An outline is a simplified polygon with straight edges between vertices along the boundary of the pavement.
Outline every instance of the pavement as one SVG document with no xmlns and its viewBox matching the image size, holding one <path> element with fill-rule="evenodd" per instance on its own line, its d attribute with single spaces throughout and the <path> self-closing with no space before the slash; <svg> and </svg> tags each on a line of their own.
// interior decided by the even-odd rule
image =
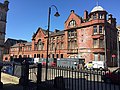
<svg viewBox="0 0 120 90">
<path fill-rule="evenodd" d="M 19 84 L 19 78 L 14 76 L 8 75 L 10 74 L 2 73 L 1 74 L 1 81 L 3 84 L 3 89 L 0 89 L 1 90 L 22 90 L 22 86 L 20 85 Z"/>
<path fill-rule="evenodd" d="M 26 87 L 25 87 L 21 85 L 19 85 L 19 78 L 14 76 L 12 76 L 8 74 L 4 73 L 1 73 L 1 81 L 3 84 L 3 89 L 0 89 L 0 90 L 37 90 L 37 85 L 34 83 L 33 82 L 29 83 L 30 84 Z M 58 90 L 51 85 L 47 84 L 44 82 L 40 84 L 39 83 L 38 90 L 50 90 L 48 89 L 54 90 Z M 26 88 L 27 88 L 28 89 L 26 89 Z"/>
</svg>

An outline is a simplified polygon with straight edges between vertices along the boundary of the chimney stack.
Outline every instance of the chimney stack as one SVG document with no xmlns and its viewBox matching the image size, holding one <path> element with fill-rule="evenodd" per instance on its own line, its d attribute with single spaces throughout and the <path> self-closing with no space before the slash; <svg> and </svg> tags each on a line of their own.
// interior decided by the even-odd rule
<svg viewBox="0 0 120 90">
<path fill-rule="evenodd" d="M 88 11 L 86 9 L 84 12 L 84 20 L 88 18 Z"/>
</svg>

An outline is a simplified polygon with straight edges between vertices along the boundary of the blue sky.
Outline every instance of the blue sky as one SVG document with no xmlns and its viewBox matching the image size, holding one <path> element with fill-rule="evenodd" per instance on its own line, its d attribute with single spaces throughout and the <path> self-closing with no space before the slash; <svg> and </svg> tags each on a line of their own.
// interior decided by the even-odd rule
<svg viewBox="0 0 120 90">
<path fill-rule="evenodd" d="M 53 5 L 57 6 L 58 10 L 60 14 L 60 17 L 56 18 L 55 16 L 54 18 L 54 13 L 56 12 L 55 8 L 52 8 L 51 17 L 51 21 L 50 30 L 53 31 L 54 29 L 58 29 L 63 30 L 64 28 L 64 23 L 66 19 L 67 19 L 69 15 L 71 10 L 74 10 L 76 14 L 83 17 L 83 14 L 84 10 L 88 10 L 89 13 L 96 5 L 96 1 L 98 0 L 9 0 L 9 9 L 7 17 L 7 23 L 6 34 L 6 38 L 21 39 L 29 41 L 31 41 L 31 40 L 33 33 L 37 31 L 38 27 L 42 27 L 43 29 L 47 29 L 48 9 L 51 5 Z M 99 5 L 103 7 L 107 12 L 113 14 L 113 18 L 114 16 L 117 20 L 117 24 L 120 24 L 120 7 L 119 9 L 120 0 L 99 0 Z M 5 0 L 0 0 L 0 2 L 3 2 Z"/>
</svg>

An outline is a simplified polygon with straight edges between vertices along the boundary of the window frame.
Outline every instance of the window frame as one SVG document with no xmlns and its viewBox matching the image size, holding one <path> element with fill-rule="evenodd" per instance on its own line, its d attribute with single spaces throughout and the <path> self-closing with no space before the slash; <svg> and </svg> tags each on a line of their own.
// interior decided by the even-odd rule
<svg viewBox="0 0 120 90">
<path fill-rule="evenodd" d="M 98 41 L 98 39 L 93 39 L 93 48 L 99 48 Z"/>
<path fill-rule="evenodd" d="M 103 19 L 103 14 L 99 13 L 98 16 L 99 19 Z"/>
<path fill-rule="evenodd" d="M 93 19 L 97 19 L 97 16 L 95 12 L 93 15 Z"/>
<path fill-rule="evenodd" d="M 97 25 L 94 25 L 93 28 L 93 32 L 94 36 L 96 34 L 98 34 L 97 27 Z"/>
<path fill-rule="evenodd" d="M 76 21 L 75 20 L 71 20 L 68 25 L 69 26 L 75 27 L 76 25 Z"/>
<path fill-rule="evenodd" d="M 101 25 L 99 25 L 99 34 L 103 34 L 103 26 Z"/>
</svg>

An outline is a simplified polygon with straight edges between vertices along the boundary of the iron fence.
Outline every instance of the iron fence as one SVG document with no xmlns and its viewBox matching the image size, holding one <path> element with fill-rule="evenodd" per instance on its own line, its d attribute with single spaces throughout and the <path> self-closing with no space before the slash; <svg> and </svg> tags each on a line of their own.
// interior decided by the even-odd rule
<svg viewBox="0 0 120 90">
<path fill-rule="evenodd" d="M 102 70 L 79 70 L 75 68 L 66 67 L 68 68 L 60 67 L 50 67 L 49 66 L 48 71 L 47 83 L 53 85 L 53 86 L 56 85 L 57 82 L 59 85 L 59 86 L 63 87 L 61 86 L 65 86 L 66 89 L 73 90 L 120 90 L 120 83 L 119 81 L 119 83 L 115 84 L 110 82 L 104 82 L 102 79 L 102 78 L 106 73 L 110 73 L 110 71 Z M 45 81 L 44 77 L 45 75 L 45 71 L 44 73 L 45 69 L 44 71 L 45 68 L 42 68 L 42 81 Z M 63 80 L 62 82 L 59 80 L 56 82 L 55 81 L 56 77 L 61 78 L 62 76 Z M 119 79 L 120 82 L 120 80 L 120 74 L 118 77 L 114 77 L 118 79 Z"/>
<path fill-rule="evenodd" d="M 44 82 L 46 83 L 42 86 L 49 85 L 49 86 L 50 87 L 46 86 L 48 88 L 52 87 L 57 88 L 59 88 L 61 90 L 93 90 L 120 90 L 120 75 L 118 75 L 117 77 L 113 77 L 119 82 L 117 84 L 109 82 L 110 81 L 105 82 L 103 79 L 103 76 L 107 74 L 108 72 L 110 76 L 110 71 L 102 70 L 86 70 L 80 69 L 80 70 L 74 67 L 73 68 L 69 67 L 61 67 L 63 66 L 55 67 L 48 67 L 47 77 L 47 81 L 45 81 L 45 77 L 46 73 L 45 67 L 41 67 L 43 66 L 40 64 L 32 64 L 31 66 L 29 63 L 27 67 L 27 64 L 18 64 L 16 65 L 12 65 L 13 67 L 12 71 L 13 69 L 12 75 L 19 76 L 17 77 L 23 78 L 20 80 L 24 83 L 23 86 L 23 90 L 39 90 L 39 88 L 42 88 L 39 85 Z M 25 83 L 26 81 L 24 80 L 28 80 L 29 83 Z M 29 71 L 26 71 L 27 70 Z"/>
</svg>

